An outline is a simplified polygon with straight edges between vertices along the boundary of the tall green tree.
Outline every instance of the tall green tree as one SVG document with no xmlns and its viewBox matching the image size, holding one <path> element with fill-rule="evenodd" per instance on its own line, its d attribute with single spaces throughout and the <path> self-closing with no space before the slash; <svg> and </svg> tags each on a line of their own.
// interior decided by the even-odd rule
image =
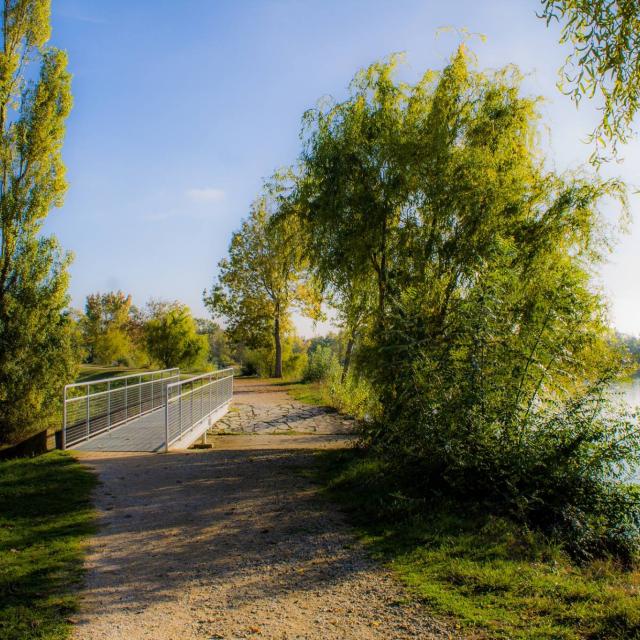
<svg viewBox="0 0 640 640">
<path fill-rule="evenodd" d="M 279 202 L 271 194 L 267 194 L 255 200 L 248 217 L 242 224 L 241 229 L 232 236 L 228 257 L 220 261 L 218 278 L 211 290 L 205 297 L 205 303 L 211 310 L 213 314 L 226 320 L 228 330 L 237 342 L 243 342 L 252 347 L 274 347 L 273 376 L 280 378 L 283 374 L 283 335 L 291 327 L 291 312 L 295 307 L 308 315 L 319 317 L 319 297 L 312 281 L 308 277 L 303 249 L 294 218 L 290 218 L 288 224 L 282 224 L 272 219 Z"/>
<path fill-rule="evenodd" d="M 131 296 L 119 291 L 102 294 L 98 293 L 87 295 L 84 317 L 82 321 L 84 339 L 89 361 L 97 364 L 110 365 L 118 363 L 131 364 L 134 359 L 135 348 L 130 334 L 130 330 L 133 320 L 134 309 Z"/>
<path fill-rule="evenodd" d="M 459 499 L 483 501 L 547 530 L 567 532 L 576 553 L 611 551 L 634 554 L 640 547 L 640 507 L 637 496 L 612 480 L 640 458 L 640 436 L 632 422 L 606 404 L 607 389 L 620 370 L 620 355 L 610 344 L 605 304 L 590 280 L 595 266 L 605 257 L 610 242 L 599 212 L 599 202 L 607 196 L 625 198 L 621 184 L 580 173 L 557 174 L 549 170 L 537 145 L 537 102 L 520 94 L 521 74 L 512 67 L 487 74 L 476 70 L 463 46 L 443 71 L 426 73 L 414 86 L 394 80 L 394 61 L 376 64 L 356 76 L 347 100 L 307 114 L 307 138 L 303 157 L 304 177 L 295 195 L 311 257 L 333 283 L 373 272 L 378 294 L 374 314 L 360 360 L 383 408 L 382 422 L 368 424 L 369 440 L 397 474 L 409 468 L 414 489 L 418 478 L 426 496 L 445 491 Z"/>
<path fill-rule="evenodd" d="M 66 188 L 65 171 L 61 155 L 66 120 L 72 103 L 66 53 L 46 46 L 50 33 L 50 4 L 48 0 L 5 0 L 0 11 L 2 22 L 0 60 L 0 441 L 14 439 L 46 424 L 56 414 L 63 384 L 73 378 L 75 370 L 75 352 L 71 319 L 66 315 L 69 256 L 62 253 L 55 239 L 40 235 L 42 223 L 53 207 L 61 206 Z"/>
<path fill-rule="evenodd" d="M 165 368 L 174 367 L 183 367 L 187 368 L 206 364 L 208 352 L 208 344 L 205 336 L 198 334 L 196 324 L 188 307 L 178 302 L 171 302 L 153 301 L 148 304 L 147 320 L 144 326 L 147 350 L 151 358 Z"/>
<path fill-rule="evenodd" d="M 583 97 L 601 99 L 601 119 L 590 137 L 598 145 L 593 159 L 601 159 L 605 146 L 610 143 L 615 154 L 618 143 L 627 143 L 633 132 L 633 121 L 640 107 L 640 3 L 636 0 L 542 0 L 543 9 L 541 16 L 548 24 L 555 20 L 562 25 L 560 44 L 569 44 L 572 48 L 560 73 L 559 87 L 578 104 Z"/>
</svg>

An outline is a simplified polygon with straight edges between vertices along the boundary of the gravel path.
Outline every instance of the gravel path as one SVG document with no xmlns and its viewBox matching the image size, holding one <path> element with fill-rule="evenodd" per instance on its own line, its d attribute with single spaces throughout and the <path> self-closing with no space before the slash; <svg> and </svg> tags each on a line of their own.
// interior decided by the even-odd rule
<svg viewBox="0 0 640 640">
<path fill-rule="evenodd" d="M 94 497 L 99 514 L 99 532 L 91 541 L 87 562 L 88 573 L 80 611 L 76 618 L 75 638 L 81 640 L 167 640 L 265 638 L 292 640 L 453 638 L 418 605 L 408 602 L 402 589 L 390 575 L 368 558 L 339 513 L 317 496 L 317 490 L 299 471 L 313 462 L 311 448 L 344 445 L 345 435 L 259 435 L 220 436 L 214 439 L 215 449 L 162 455 L 82 452 L 79 457 L 99 474 L 101 483 Z M 248 389 L 239 383 L 240 402 L 262 408 L 287 401 L 281 389 Z"/>
</svg>

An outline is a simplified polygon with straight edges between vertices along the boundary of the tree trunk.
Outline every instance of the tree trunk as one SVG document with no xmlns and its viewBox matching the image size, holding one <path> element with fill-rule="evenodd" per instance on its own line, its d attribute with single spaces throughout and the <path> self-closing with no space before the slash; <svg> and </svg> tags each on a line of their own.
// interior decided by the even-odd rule
<svg viewBox="0 0 640 640">
<path fill-rule="evenodd" d="M 274 331 L 275 353 L 275 357 L 274 378 L 282 378 L 282 350 L 280 330 L 280 309 L 278 304 L 276 307 L 274 322 Z"/>
<path fill-rule="evenodd" d="M 351 358 L 354 345 L 354 337 L 352 333 L 348 340 L 345 353 L 345 358 L 341 378 L 341 383 L 344 384 L 347 376 L 350 365 Z"/>
</svg>

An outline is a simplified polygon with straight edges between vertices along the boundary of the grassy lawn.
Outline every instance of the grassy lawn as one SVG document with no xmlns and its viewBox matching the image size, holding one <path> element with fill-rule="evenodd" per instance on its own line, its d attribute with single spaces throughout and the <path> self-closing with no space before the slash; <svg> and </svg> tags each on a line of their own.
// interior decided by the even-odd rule
<svg viewBox="0 0 640 640">
<path fill-rule="evenodd" d="M 330 498 L 341 504 L 347 511 L 372 554 L 391 568 L 408 587 L 412 595 L 424 603 L 428 611 L 459 626 L 472 638 L 624 640 L 640 639 L 640 570 L 625 571 L 608 561 L 598 561 L 578 568 L 557 546 L 530 532 L 520 530 L 506 520 L 478 515 L 443 505 L 422 515 L 384 479 L 381 464 L 366 459 L 358 452 L 331 451 L 320 454 L 317 475 Z"/>
<path fill-rule="evenodd" d="M 138 368 L 119 366 L 109 366 L 86 364 L 82 364 L 76 382 L 88 382 L 103 379 L 149 372 L 158 370 L 162 367 L 146 368 Z M 194 376 L 206 373 L 206 370 L 198 369 L 192 370 L 181 370 L 181 379 L 185 379 Z"/>
<path fill-rule="evenodd" d="M 82 574 L 83 542 L 93 529 L 93 514 L 89 498 L 95 482 L 94 476 L 82 467 L 70 455 L 60 452 L 52 452 L 38 457 L 0 462 L 0 639 L 5 640 L 55 640 L 68 638 L 71 626 L 66 618 L 75 610 L 77 601 L 76 589 Z"/>
<path fill-rule="evenodd" d="M 87 364 L 80 365 L 80 370 L 76 382 L 88 382 L 100 379 L 133 374 L 144 372 L 147 371 L 145 369 L 133 368 L 118 366 L 107 366 Z"/>
<path fill-rule="evenodd" d="M 287 393 L 295 399 L 301 402 L 317 406 L 327 406 L 327 401 L 323 394 L 323 393 L 320 383 L 314 382 L 307 383 L 299 382 L 295 382 L 287 384 Z"/>
</svg>

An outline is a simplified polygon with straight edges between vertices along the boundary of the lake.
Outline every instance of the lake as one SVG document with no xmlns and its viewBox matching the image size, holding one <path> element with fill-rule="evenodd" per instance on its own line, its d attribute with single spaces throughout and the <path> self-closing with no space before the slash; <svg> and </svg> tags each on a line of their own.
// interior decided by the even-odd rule
<svg viewBox="0 0 640 640">
<path fill-rule="evenodd" d="M 629 381 L 620 384 L 619 389 L 624 395 L 631 407 L 636 408 L 640 407 L 640 376 L 636 376 Z"/>
<path fill-rule="evenodd" d="M 640 376 L 635 376 L 630 380 L 617 386 L 617 391 L 623 394 L 629 406 L 634 409 L 640 408 Z M 640 483 L 640 469 L 638 469 L 634 477 L 635 481 Z"/>
</svg>

